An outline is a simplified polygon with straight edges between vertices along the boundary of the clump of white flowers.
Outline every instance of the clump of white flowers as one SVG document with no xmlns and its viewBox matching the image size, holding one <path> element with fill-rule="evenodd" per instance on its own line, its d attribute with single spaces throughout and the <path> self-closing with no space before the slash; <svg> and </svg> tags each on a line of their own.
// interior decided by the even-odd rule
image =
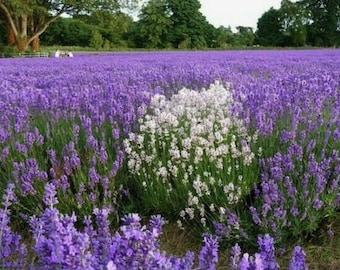
<svg viewBox="0 0 340 270">
<path fill-rule="evenodd" d="M 134 187 L 142 197 L 141 202 L 147 207 L 160 211 L 179 214 L 180 218 L 186 220 L 197 220 L 206 227 L 208 217 L 212 214 L 218 218 L 219 212 L 214 210 L 223 207 L 229 207 L 239 202 L 241 198 L 249 193 L 254 181 L 251 174 L 251 166 L 255 156 L 251 148 L 257 140 L 257 134 L 248 134 L 243 122 L 236 113 L 232 114 L 231 110 L 235 103 L 231 94 L 229 85 L 224 85 L 217 81 L 208 88 L 197 91 L 184 88 L 168 99 L 163 95 L 156 95 L 152 98 L 150 107 L 144 118 L 139 121 L 140 126 L 139 133 L 131 133 L 124 143 L 130 171 L 135 179 L 133 183 Z"/>
</svg>

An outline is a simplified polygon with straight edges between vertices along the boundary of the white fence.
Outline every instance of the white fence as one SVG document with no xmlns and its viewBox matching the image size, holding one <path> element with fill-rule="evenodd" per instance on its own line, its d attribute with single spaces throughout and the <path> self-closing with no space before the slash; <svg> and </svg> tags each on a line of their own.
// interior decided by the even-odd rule
<svg viewBox="0 0 340 270">
<path fill-rule="evenodd" d="M 0 53 L 0 58 L 17 57 L 15 58 L 20 57 L 28 58 L 33 57 L 48 57 L 51 55 L 47 52 L 27 52 L 23 53 L 10 53 L 12 54 L 4 53 Z"/>
</svg>

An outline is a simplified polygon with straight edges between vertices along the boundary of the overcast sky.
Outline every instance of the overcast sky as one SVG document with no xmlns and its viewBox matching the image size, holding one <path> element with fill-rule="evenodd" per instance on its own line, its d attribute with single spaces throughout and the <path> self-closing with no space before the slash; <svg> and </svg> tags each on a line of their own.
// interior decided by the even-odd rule
<svg viewBox="0 0 340 270">
<path fill-rule="evenodd" d="M 207 20 L 216 27 L 218 27 L 222 25 L 227 27 L 229 24 L 234 32 L 236 26 L 249 26 L 254 28 L 254 30 L 256 29 L 258 20 L 264 12 L 270 9 L 270 7 L 279 8 L 280 6 L 281 0 L 200 0 L 201 6 L 201 10 L 202 14 L 206 16 Z"/>
</svg>

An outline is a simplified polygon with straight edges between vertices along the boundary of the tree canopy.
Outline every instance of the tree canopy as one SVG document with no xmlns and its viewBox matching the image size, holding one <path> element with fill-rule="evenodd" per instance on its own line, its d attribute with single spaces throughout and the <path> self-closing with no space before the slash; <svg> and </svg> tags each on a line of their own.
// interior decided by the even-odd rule
<svg viewBox="0 0 340 270">
<path fill-rule="evenodd" d="M 86 0 L 0 0 L 0 43 L 5 43 L 22 51 L 30 47 L 33 51 L 38 50 L 40 41 L 46 45 L 62 45 L 89 46 L 99 50 L 115 48 L 137 48 L 160 49 L 166 48 L 191 49 L 240 47 L 250 47 L 258 44 L 262 46 L 321 46 L 325 47 L 340 46 L 340 0 L 282 0 L 280 8 L 276 9 L 272 8 L 264 12 L 258 20 L 256 29 L 239 24 L 233 32 L 230 26 L 222 25 L 216 28 L 210 24 L 200 10 L 201 6 L 199 0 Z M 133 17 L 126 10 L 138 10 L 139 14 Z M 60 15 L 69 14 L 66 18 Z"/>
<path fill-rule="evenodd" d="M 260 45 L 269 46 L 302 46 L 306 45 L 327 47 L 340 45 L 340 0 L 302 0 L 294 2 L 287 0 L 282 0 L 280 9 L 276 9 L 272 8 L 264 13 L 258 20 L 257 41 Z"/>
<path fill-rule="evenodd" d="M 173 23 L 173 26 L 170 33 L 170 40 L 174 45 L 175 48 L 201 48 L 207 46 L 207 42 L 205 38 L 205 34 L 204 30 L 208 23 L 206 19 L 200 11 L 201 6 L 199 0 L 188 0 L 184 1 L 180 0 L 168 0 L 168 6 L 171 13 L 171 19 Z"/>
<path fill-rule="evenodd" d="M 340 44 L 340 0 L 300 0 L 297 4 L 304 10 L 308 11 L 308 24 L 309 36 L 308 34 L 309 41 L 319 46 L 334 46 Z"/>
<path fill-rule="evenodd" d="M 8 1 L 4 0 L 0 0 L 0 6 L 1 18 L 6 24 L 8 44 L 17 46 L 18 50 L 24 50 L 32 43 L 33 50 L 39 48 L 39 37 L 49 26 L 53 22 L 63 14 L 69 14 L 71 15 L 85 13 L 91 13 L 98 10 L 116 11 L 122 8 L 133 8 L 138 2 L 138 0 L 56 0 L 14 0 Z"/>
<path fill-rule="evenodd" d="M 271 8 L 263 14 L 258 20 L 257 24 L 256 39 L 256 43 L 257 43 L 263 46 L 280 46 L 282 45 L 283 37 L 281 30 L 280 16 L 280 12 L 273 8 Z"/>
<path fill-rule="evenodd" d="M 139 17 L 139 24 L 140 32 L 141 36 L 144 41 L 143 47 L 152 48 L 164 48 L 168 47 L 168 35 L 173 25 L 173 22 L 171 18 L 171 13 L 168 8 L 168 4 L 166 0 L 150 0 L 141 10 Z"/>
</svg>

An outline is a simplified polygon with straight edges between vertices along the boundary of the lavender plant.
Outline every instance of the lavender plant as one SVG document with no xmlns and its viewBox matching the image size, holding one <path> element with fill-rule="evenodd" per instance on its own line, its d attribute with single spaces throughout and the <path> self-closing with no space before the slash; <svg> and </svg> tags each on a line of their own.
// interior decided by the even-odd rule
<svg viewBox="0 0 340 270">
<path fill-rule="evenodd" d="M 141 223 L 141 219 L 138 214 L 129 214 L 122 218 L 123 224 L 116 233 L 111 233 L 108 217 L 110 209 L 94 209 L 95 224 L 92 224 L 91 216 L 84 220 L 84 231 L 79 231 L 75 226 L 76 216 L 62 215 L 56 208 L 58 203 L 56 187 L 52 184 L 46 184 L 44 193 L 43 202 L 46 208 L 41 216 L 32 216 L 30 220 L 31 231 L 34 242 L 32 249 L 35 254 L 32 260 L 32 253 L 29 257 L 25 245 L 20 244 L 21 240 L 20 235 L 12 232 L 9 226 L 8 217 L 10 207 L 16 200 L 13 190 L 13 185 L 9 185 L 3 200 L 2 220 L 0 229 L 1 251 L 1 267 L 9 268 L 34 269 L 38 270 L 47 269 L 143 269 L 215 269 L 218 262 L 219 242 L 218 237 L 207 234 L 204 235 L 204 244 L 198 256 L 198 266 L 194 265 L 195 254 L 188 251 L 184 257 L 167 256 L 166 252 L 160 250 L 160 244 L 159 240 L 165 220 L 160 216 L 152 216 L 149 222 L 149 228 Z M 258 238 L 260 253 L 251 258 L 247 253 L 242 256 L 241 250 L 237 244 L 232 248 L 231 269 L 278 269 L 275 255 L 274 240 L 268 235 Z M 305 261 L 305 253 L 298 245 L 294 250 L 289 266 L 291 270 L 307 269 Z"/>
<path fill-rule="evenodd" d="M 193 214 L 200 224 L 213 222 L 212 212 L 219 217 L 214 223 L 220 234 L 235 235 L 234 239 L 241 236 L 250 244 L 254 242 L 258 233 L 265 234 L 270 232 L 277 241 L 291 235 L 299 236 L 317 229 L 320 223 L 333 215 L 338 208 L 339 196 L 338 182 L 339 160 L 339 77 L 339 51 L 334 50 L 292 51 L 132 53 L 94 56 L 85 55 L 70 59 L 1 59 L 0 71 L 0 179 L 0 194 L 4 197 L 9 183 L 15 183 L 13 191 L 17 199 L 3 218 L 3 235 L 17 235 L 10 240 L 19 251 L 18 235 L 6 227 L 10 220 L 18 222 L 34 214 L 40 218 L 45 211 L 42 201 L 45 185 L 51 183 L 55 186 L 59 203 L 53 209 L 63 217 L 71 217 L 74 210 L 80 224 L 84 216 L 91 215 L 96 207 L 102 216 L 102 209 L 110 208 L 110 215 L 120 216 L 112 208 L 122 208 L 125 214 L 129 208 L 149 212 L 162 210 L 172 217 L 174 207 L 188 221 Z M 237 211 L 235 204 L 218 206 L 212 204 L 204 183 L 208 183 L 209 190 L 220 183 L 208 171 L 221 172 L 219 163 L 210 162 L 216 157 L 215 151 L 203 151 L 209 142 L 203 145 L 204 133 L 189 133 L 187 143 L 196 137 L 196 150 L 187 157 L 193 165 L 177 172 L 180 183 L 191 180 L 190 193 L 182 188 L 168 194 L 169 186 L 160 185 L 156 188 L 160 195 L 150 192 L 149 208 L 143 207 L 139 200 L 118 203 L 120 191 L 129 192 L 119 184 L 136 182 L 144 174 L 131 176 L 123 151 L 122 141 L 126 138 L 139 147 L 138 136 L 126 137 L 131 133 L 139 134 L 149 115 L 156 115 L 149 106 L 152 98 L 163 105 L 170 104 L 176 109 L 178 104 L 168 103 L 183 87 L 197 91 L 208 86 L 216 80 L 231 83 L 227 96 L 232 98 L 224 109 L 226 114 L 209 120 L 217 122 L 226 116 L 234 124 L 234 119 L 251 139 L 240 136 L 236 128 L 226 135 L 228 144 L 235 142 L 236 149 L 242 150 L 242 139 L 252 146 L 254 135 L 258 133 L 255 147 L 249 147 L 255 158 L 261 157 L 260 167 L 253 159 L 251 166 L 241 166 L 244 161 L 228 157 L 220 148 L 223 168 L 223 179 L 234 180 L 242 175 L 242 182 L 251 184 L 240 191 L 243 196 L 253 189 L 246 201 L 237 200 L 243 211 Z M 143 138 L 155 144 L 157 150 L 175 147 L 173 152 L 163 151 L 162 155 L 173 163 L 154 164 L 149 173 L 156 176 L 144 180 L 162 184 L 159 169 L 165 167 L 168 176 L 165 180 L 173 184 L 178 151 L 183 151 L 186 144 L 179 144 L 183 134 L 176 130 L 188 119 L 183 118 L 176 127 L 164 128 L 164 148 L 159 136 Z M 212 191 L 225 202 L 238 197 L 237 185 L 231 186 L 223 182 L 219 189 Z M 129 190 L 131 198 L 145 192 L 145 186 Z M 221 124 L 213 128 L 216 149 L 223 144 L 217 140 Z M 193 123 L 193 127 L 209 127 L 207 121 Z M 14 255 L 2 259 L 18 258 L 23 256 Z M 218 107 L 211 106 L 210 112 L 217 111 Z M 201 169 L 207 164 L 212 164 L 210 169 Z M 190 98 L 196 95 L 187 90 Z M 192 111 L 187 114 L 191 116 L 198 111 Z M 157 199 L 166 200 L 162 205 Z M 236 141 L 231 135 L 236 132 Z M 225 165 L 230 160 L 236 162 Z"/>
<path fill-rule="evenodd" d="M 258 237 L 258 243 L 259 253 L 256 253 L 252 256 L 247 253 L 242 254 L 241 249 L 238 244 L 234 245 L 231 251 L 230 264 L 231 269 L 236 270 L 249 270 L 253 269 L 258 270 L 264 269 L 273 270 L 281 268 L 277 262 L 276 253 L 274 245 L 274 239 L 267 234 L 266 235 Z M 304 251 L 300 246 L 296 246 L 293 251 L 289 265 L 289 270 L 307 270 L 308 268 L 305 259 L 306 255 Z"/>
<path fill-rule="evenodd" d="M 3 149 L 9 149 L 9 153 L 2 156 L 2 174 L 13 181 L 16 187 L 15 191 L 18 196 L 20 203 L 14 206 L 17 211 L 26 215 L 39 214 L 43 209 L 40 203 L 43 193 L 43 188 L 46 183 L 52 183 L 57 187 L 60 201 L 58 206 L 61 211 L 69 214 L 74 210 L 83 216 L 90 214 L 96 205 L 102 207 L 106 205 L 117 206 L 117 189 L 114 180 L 118 168 L 122 162 L 123 154 L 114 143 L 110 136 L 110 143 L 106 138 L 104 130 L 102 134 L 94 134 L 95 129 L 91 125 L 91 119 L 87 120 L 87 128 L 81 123 L 71 124 L 71 120 L 58 122 L 51 126 L 45 135 L 41 135 L 37 127 L 35 133 L 28 132 L 24 133 L 25 141 L 19 148 L 19 142 L 14 143 L 18 146 L 14 149 L 7 146 Z M 39 122 L 39 128 L 50 124 L 48 117 L 45 123 Z M 10 146 L 14 142 L 15 138 L 7 142 Z M 107 152 L 109 142 L 113 150 Z M 26 149 L 24 154 L 20 154 L 21 148 Z M 66 128 L 64 137 L 60 132 Z"/>
<path fill-rule="evenodd" d="M 242 120 L 231 112 L 231 107 L 235 105 L 232 96 L 228 87 L 217 82 L 206 89 L 195 91 L 184 88 L 167 100 L 165 96 L 157 95 L 152 98 L 149 111 L 140 122 L 139 133 L 130 133 L 129 138 L 124 141 L 128 168 L 133 180 L 126 181 L 126 186 L 132 190 L 136 190 L 139 202 L 146 210 L 179 215 L 181 220 L 196 220 L 205 228 L 213 218 L 219 219 L 219 208 L 238 204 L 249 192 L 257 176 L 253 174 L 254 166 L 253 161 L 255 156 L 253 149 L 257 139 L 257 133 L 250 134 L 245 128 Z"/>
<path fill-rule="evenodd" d="M 58 202 L 56 195 L 56 187 L 52 184 L 47 184 L 45 188 L 44 202 L 47 207 L 41 217 L 32 217 L 30 223 L 32 233 L 35 244 L 33 248 L 36 254 L 36 260 L 30 264 L 33 269 L 130 269 L 192 269 L 194 265 L 194 254 L 190 251 L 182 258 L 167 256 L 165 252 L 161 251 L 159 240 L 165 220 L 159 216 L 152 216 L 149 222 L 149 229 L 141 223 L 141 219 L 138 214 L 130 214 L 122 218 L 123 224 L 117 232 L 111 234 L 108 218 L 110 209 L 94 209 L 96 226 L 92 225 L 91 218 L 86 218 L 84 231 L 80 232 L 75 227 L 76 216 L 61 215 L 55 207 Z M 206 236 L 199 258 L 199 269 L 215 269 L 218 259 L 218 245 L 216 239 L 211 236 Z"/>
<path fill-rule="evenodd" d="M 25 244 L 23 243 L 21 235 L 17 233 L 12 231 L 10 221 L 10 213 L 11 215 L 10 207 L 15 204 L 17 199 L 14 193 L 14 184 L 10 183 L 6 189 L 3 198 L 2 203 L 2 207 L 0 211 L 0 267 L 7 269 L 14 269 L 19 268 L 23 269 L 25 264 L 25 259 L 27 255 L 27 249 Z"/>
<path fill-rule="evenodd" d="M 250 208 L 254 222 L 266 232 L 271 232 L 275 237 L 277 241 L 284 241 L 290 236 L 300 237 L 317 230 L 322 222 L 335 214 L 339 205 L 339 154 L 338 150 L 340 146 L 337 128 L 338 110 L 333 95 L 323 96 L 318 99 L 299 100 L 293 107 L 293 112 L 291 123 L 281 133 L 279 146 L 275 155 L 261 159 L 261 182 L 256 193 L 258 201 Z M 303 86 L 307 87 L 309 82 L 305 81 Z M 305 110 L 301 103 L 307 103 Z M 321 84 L 326 85 L 324 81 L 320 80 Z"/>
</svg>

